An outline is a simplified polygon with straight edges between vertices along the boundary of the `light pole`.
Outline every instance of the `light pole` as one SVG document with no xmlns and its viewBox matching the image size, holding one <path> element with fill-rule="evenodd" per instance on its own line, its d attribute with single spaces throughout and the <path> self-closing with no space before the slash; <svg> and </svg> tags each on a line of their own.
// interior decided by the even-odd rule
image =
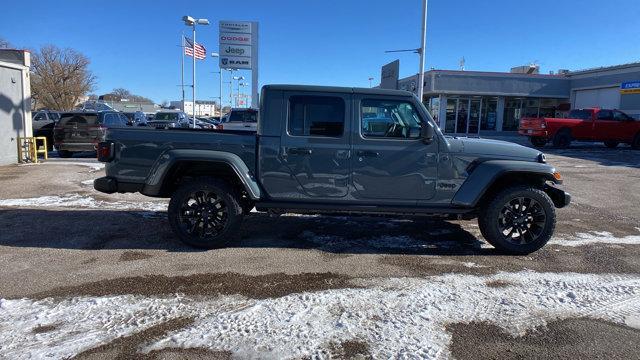
<svg viewBox="0 0 640 360">
<path fill-rule="evenodd" d="M 246 87 L 250 84 L 242 82 L 244 83 L 238 83 L 238 99 L 243 98 L 245 98 L 244 97 L 240 90 L 241 87 Z M 246 100 L 245 102 L 245 106 L 242 107 L 247 107 L 246 104 Z M 242 100 L 238 100 L 238 102 L 240 101 Z"/>
<path fill-rule="evenodd" d="M 423 101 L 424 87 L 424 69 L 426 46 L 427 15 L 428 0 L 423 0 L 422 24 L 421 43 L 421 47 L 416 49 L 399 50 L 395 50 L 385 51 L 386 53 L 407 52 L 412 52 L 416 53 L 420 55 L 418 79 L 419 84 L 417 84 L 418 96 L 421 102 Z"/>
<path fill-rule="evenodd" d="M 418 91 L 418 95 L 420 102 L 423 102 L 424 84 L 424 66 L 425 60 L 426 40 L 427 18 L 427 10 L 428 0 L 424 0 L 423 5 L 422 22 L 421 45 L 420 50 L 419 77 Z"/>
<path fill-rule="evenodd" d="M 219 98 L 219 108 L 220 106 L 219 113 L 220 117 L 222 117 L 222 92 L 223 84 L 222 73 L 222 69 L 219 65 L 219 62 L 218 64 L 219 70 L 218 75 L 219 73 L 219 95 L 218 100 Z M 210 55 L 214 58 L 218 58 L 219 54 L 214 52 Z"/>
<path fill-rule="evenodd" d="M 239 93 L 239 84 L 240 80 L 244 80 L 245 79 L 244 76 L 234 76 L 232 79 L 237 81 L 238 95 Z M 236 97 L 236 107 L 238 107 L 238 97 Z"/>
<path fill-rule="evenodd" d="M 370 77 L 368 78 L 369 82 L 370 88 L 372 88 L 372 80 L 374 80 L 374 78 L 372 77 Z"/>
<path fill-rule="evenodd" d="M 192 46 L 193 68 L 193 77 L 192 92 L 193 102 L 192 106 L 193 112 L 193 128 L 196 129 L 196 123 L 195 119 L 196 115 L 196 25 L 210 25 L 209 21 L 206 19 L 196 19 L 190 16 L 183 16 L 182 20 L 184 21 L 185 25 L 192 27 Z"/>
</svg>

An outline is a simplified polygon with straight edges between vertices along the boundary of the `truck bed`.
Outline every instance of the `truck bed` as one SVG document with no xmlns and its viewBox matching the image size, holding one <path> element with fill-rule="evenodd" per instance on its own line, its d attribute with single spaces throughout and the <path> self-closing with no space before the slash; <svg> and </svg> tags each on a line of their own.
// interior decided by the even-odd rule
<svg viewBox="0 0 640 360">
<path fill-rule="evenodd" d="M 256 133 L 244 131 L 226 131 L 195 129 L 160 129 L 140 127 L 126 128 L 110 129 L 106 136 L 106 141 L 113 140 L 119 148 L 116 158 L 106 164 L 108 173 L 117 175 L 119 181 L 130 183 L 145 183 L 151 172 L 166 156 L 169 151 L 181 150 L 193 152 L 195 155 L 199 150 L 220 151 L 232 153 L 240 157 L 251 171 L 255 173 L 256 145 Z"/>
</svg>

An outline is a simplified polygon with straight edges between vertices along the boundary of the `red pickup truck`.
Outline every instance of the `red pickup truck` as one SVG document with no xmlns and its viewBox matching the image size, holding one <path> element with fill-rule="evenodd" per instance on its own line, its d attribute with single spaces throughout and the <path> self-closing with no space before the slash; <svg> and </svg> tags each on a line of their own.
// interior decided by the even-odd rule
<svg viewBox="0 0 640 360">
<path fill-rule="evenodd" d="M 633 149 L 640 149 L 640 121 L 634 119 L 621 111 L 597 108 L 573 109 L 567 118 L 524 118 L 520 121 L 519 134 L 529 137 L 532 144 L 537 147 L 541 147 L 551 140 L 554 146 L 560 148 L 567 148 L 573 140 L 586 141 L 596 141 L 603 142 L 608 148 L 615 148 L 621 143 L 629 143 Z"/>
</svg>

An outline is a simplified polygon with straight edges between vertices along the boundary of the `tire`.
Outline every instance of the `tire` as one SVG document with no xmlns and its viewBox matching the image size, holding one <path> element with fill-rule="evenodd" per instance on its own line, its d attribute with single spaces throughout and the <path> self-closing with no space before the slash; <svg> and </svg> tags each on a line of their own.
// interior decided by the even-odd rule
<svg viewBox="0 0 640 360">
<path fill-rule="evenodd" d="M 543 247 L 550 239 L 555 229 L 556 221 L 555 205 L 545 192 L 537 188 L 529 186 L 515 186 L 504 189 L 482 207 L 478 220 L 479 228 L 486 241 L 500 251 L 510 254 L 525 255 L 536 251 Z M 519 208 L 523 209 L 521 214 Z"/>
<path fill-rule="evenodd" d="M 223 247 L 240 238 L 240 228 L 243 217 L 243 211 L 239 201 L 240 196 L 230 185 L 219 179 L 208 177 L 201 177 L 188 182 L 180 186 L 174 193 L 170 201 L 168 211 L 168 217 L 171 228 L 174 233 L 180 240 L 189 245 L 198 248 L 211 249 Z"/>
<path fill-rule="evenodd" d="M 73 152 L 66 150 L 57 150 L 59 157 L 64 158 L 71 158 L 73 156 Z"/>
<path fill-rule="evenodd" d="M 631 144 L 632 149 L 636 150 L 640 150 L 640 133 L 638 133 L 634 138 Z"/>
<path fill-rule="evenodd" d="M 546 145 L 547 141 L 547 139 L 546 138 L 538 137 L 530 137 L 530 143 L 535 147 L 543 147 Z"/>
<path fill-rule="evenodd" d="M 607 148 L 612 148 L 610 149 L 616 148 L 619 144 L 619 142 L 615 141 L 605 141 L 604 144 Z"/>
<path fill-rule="evenodd" d="M 554 147 L 559 148 L 566 148 L 570 146 L 572 140 L 570 131 L 566 129 L 558 132 L 554 137 L 552 142 L 553 142 Z"/>
</svg>

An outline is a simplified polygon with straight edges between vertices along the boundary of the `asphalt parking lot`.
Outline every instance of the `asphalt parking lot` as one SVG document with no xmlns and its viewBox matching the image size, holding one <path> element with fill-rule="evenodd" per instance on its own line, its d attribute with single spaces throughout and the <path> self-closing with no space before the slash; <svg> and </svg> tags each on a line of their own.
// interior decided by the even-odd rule
<svg viewBox="0 0 640 360">
<path fill-rule="evenodd" d="M 160 358 L 446 358 L 469 359 L 500 358 L 640 358 L 640 152 L 625 148 L 611 150 L 595 143 L 564 150 L 546 149 L 549 161 L 561 171 L 574 203 L 559 212 L 555 237 L 545 248 L 528 256 L 501 256 L 483 241 L 475 222 L 396 218 L 280 215 L 276 217 L 255 213 L 245 218 L 241 242 L 228 248 L 202 252 L 185 246 L 173 237 L 166 219 L 166 201 L 132 194 L 104 195 L 93 190 L 91 181 L 105 172 L 102 165 L 89 156 L 50 160 L 43 164 L 0 167 L 0 354 L 0 358 Z"/>
</svg>

